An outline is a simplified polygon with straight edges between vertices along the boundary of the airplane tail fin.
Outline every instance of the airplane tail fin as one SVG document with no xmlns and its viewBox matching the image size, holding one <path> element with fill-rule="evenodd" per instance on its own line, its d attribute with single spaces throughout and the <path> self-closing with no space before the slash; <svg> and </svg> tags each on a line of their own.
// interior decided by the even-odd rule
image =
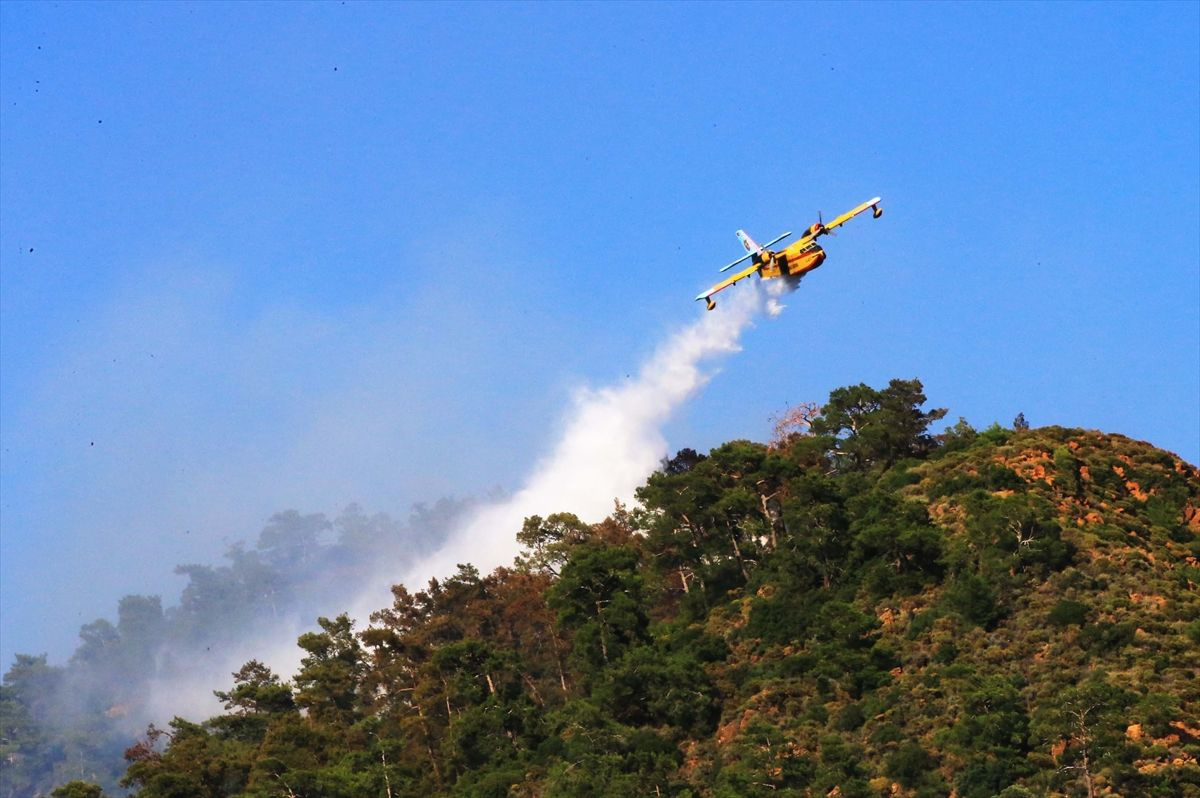
<svg viewBox="0 0 1200 798">
<path fill-rule="evenodd" d="M 744 230 L 739 229 L 736 232 L 737 237 L 747 252 L 758 254 L 762 252 L 762 247 L 757 244 Z"/>
<path fill-rule="evenodd" d="M 731 263 L 730 263 L 718 270 L 723 272 L 748 259 L 757 257 L 762 259 L 768 248 L 792 234 L 787 232 L 777 237 L 765 245 L 760 245 L 756 242 L 743 230 L 739 229 L 736 234 L 747 253 Z M 754 264 L 760 262 L 759 260 L 753 260 Z"/>
</svg>

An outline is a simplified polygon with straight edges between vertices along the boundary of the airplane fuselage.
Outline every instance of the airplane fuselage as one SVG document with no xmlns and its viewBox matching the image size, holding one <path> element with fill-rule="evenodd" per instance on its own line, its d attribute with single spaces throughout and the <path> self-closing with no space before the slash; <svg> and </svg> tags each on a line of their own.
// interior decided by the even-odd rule
<svg viewBox="0 0 1200 798">
<path fill-rule="evenodd" d="M 764 251 L 763 257 L 755 256 L 760 264 L 759 273 L 762 279 L 776 278 L 783 276 L 799 277 L 819 267 L 826 258 L 826 252 L 812 241 L 795 243 L 780 252 Z"/>
</svg>

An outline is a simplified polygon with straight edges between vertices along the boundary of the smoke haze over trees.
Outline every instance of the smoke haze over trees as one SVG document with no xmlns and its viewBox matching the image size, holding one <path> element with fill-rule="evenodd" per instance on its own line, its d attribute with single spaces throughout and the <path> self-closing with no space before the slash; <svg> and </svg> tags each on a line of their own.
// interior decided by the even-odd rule
<svg viewBox="0 0 1200 798">
<path fill-rule="evenodd" d="M 46 656 L 17 655 L 0 688 L 4 796 L 31 795 L 72 778 L 98 781 L 112 789 L 124 768 L 122 754 L 136 734 L 150 722 L 163 723 L 176 714 L 204 714 L 220 708 L 211 691 L 244 661 L 241 652 L 252 651 L 261 657 L 275 654 L 262 648 L 292 640 L 315 619 L 387 573 L 398 573 L 435 549 L 470 504 L 445 499 L 431 506 L 417 505 L 406 523 L 350 505 L 334 518 L 288 510 L 271 517 L 252 545 L 233 544 L 220 565 L 184 564 L 175 569 L 188 580 L 176 603 L 165 607 L 159 596 L 127 595 L 119 601 L 115 623 L 102 617 L 81 627 L 79 645 L 65 666 L 52 665 Z M 283 652 L 280 668 L 298 663 L 298 654 Z"/>
</svg>

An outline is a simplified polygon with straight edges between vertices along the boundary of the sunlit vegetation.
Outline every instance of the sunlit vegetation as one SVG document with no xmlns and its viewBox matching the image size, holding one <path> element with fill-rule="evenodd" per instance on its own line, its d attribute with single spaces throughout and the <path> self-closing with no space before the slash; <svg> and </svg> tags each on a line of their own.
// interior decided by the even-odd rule
<svg viewBox="0 0 1200 798">
<path fill-rule="evenodd" d="M 531 518 L 516 533 L 525 550 L 512 566 L 482 575 L 468 564 L 418 590 L 397 585 L 392 605 L 365 619 L 323 617 L 298 641 L 305 659 L 290 676 L 249 661 L 218 694 L 224 714 L 151 728 L 127 748 L 123 784 L 141 798 L 436 796 L 959 796 L 1200 796 L 1200 472 L 1167 452 L 1116 435 L 1019 423 L 977 431 L 963 420 L 936 437 L 929 428 L 945 411 L 926 409 L 920 382 L 893 380 L 886 388 L 850 387 L 780 427 L 771 445 L 735 440 L 704 454 L 685 449 L 663 463 L 638 491 L 638 505 L 590 525 L 567 513 Z M 4 679 L 6 795 L 26 794 L 14 774 L 48 744 L 38 698 L 62 672 L 35 658 L 20 658 Z M 62 780 L 62 796 L 96 796 L 92 784 Z M 130 606 L 144 625 L 158 623 L 154 607 Z M 137 648 L 112 668 L 138 669 Z"/>
</svg>

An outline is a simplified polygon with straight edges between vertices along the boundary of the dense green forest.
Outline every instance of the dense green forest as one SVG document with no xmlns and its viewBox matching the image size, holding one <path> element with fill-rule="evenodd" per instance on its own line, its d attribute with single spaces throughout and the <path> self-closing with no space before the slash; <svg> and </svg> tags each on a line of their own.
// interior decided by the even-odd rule
<svg viewBox="0 0 1200 798">
<path fill-rule="evenodd" d="M 1200 796 L 1200 471 L 1169 453 L 1118 435 L 1015 423 L 977 431 L 962 420 L 935 437 L 929 429 L 946 411 L 926 409 L 920 382 L 894 380 L 882 390 L 862 385 L 835 390 L 823 406 L 801 406 L 783 418 L 770 445 L 733 440 L 704 455 L 688 449 L 665 461 L 637 492 L 638 504 L 591 525 L 567 513 L 529 518 L 516 534 L 523 551 L 512 566 L 484 575 L 468 564 L 417 591 L 397 584 L 393 604 L 364 619 L 324 617 L 297 641 L 305 659 L 291 676 L 248 661 L 219 694 L 224 713 L 150 728 L 127 747 L 124 784 L 140 798 L 490 796 L 951 796 L 977 798 L 1055 795 Z M 28 657 L 4 676 L 6 796 L 23 758 L 37 751 L 39 679 L 47 679 L 45 662 Z M 99 796 L 101 787 L 78 780 L 58 787 L 57 797 Z"/>
</svg>

